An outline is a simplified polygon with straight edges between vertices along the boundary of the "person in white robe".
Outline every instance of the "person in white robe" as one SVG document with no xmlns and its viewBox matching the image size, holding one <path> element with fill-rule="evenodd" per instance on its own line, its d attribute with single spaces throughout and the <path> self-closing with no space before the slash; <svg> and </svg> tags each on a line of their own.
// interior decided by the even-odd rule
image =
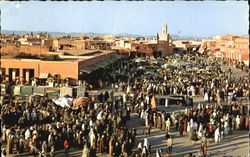
<svg viewBox="0 0 250 157">
<path fill-rule="evenodd" d="M 47 149 L 48 147 L 46 141 L 43 141 L 42 146 L 42 154 L 46 155 L 44 154 L 47 153 Z"/>
<path fill-rule="evenodd" d="M 186 89 L 188 94 L 190 91 L 190 86 L 189 85 Z"/>
<path fill-rule="evenodd" d="M 165 99 L 165 107 L 168 108 L 168 105 L 169 103 L 168 99 Z"/>
<path fill-rule="evenodd" d="M 36 121 L 37 119 L 37 114 L 33 108 L 33 110 L 31 114 L 32 121 Z"/>
<path fill-rule="evenodd" d="M 12 136 L 11 135 L 11 129 L 10 128 L 6 130 L 6 138 Z M 6 139 L 6 140 L 7 140 L 8 139 Z"/>
<path fill-rule="evenodd" d="M 2 141 L 5 142 L 6 142 L 6 132 L 7 128 L 6 130 L 5 124 L 2 128 Z"/>
<path fill-rule="evenodd" d="M 154 113 L 153 118 L 154 127 L 158 126 L 157 125 L 157 117 L 156 113 Z"/>
<path fill-rule="evenodd" d="M 94 109 L 97 110 L 99 105 L 98 103 L 94 103 Z"/>
<path fill-rule="evenodd" d="M 142 141 L 141 143 L 140 141 L 137 147 L 137 148 L 142 150 Z"/>
<path fill-rule="evenodd" d="M 149 96 L 146 96 L 146 103 L 149 104 L 150 103 L 150 99 Z"/>
<path fill-rule="evenodd" d="M 146 156 L 144 157 L 148 156 L 148 152 L 147 154 L 148 151 L 146 147 L 144 146 L 142 149 L 142 153 L 141 153 L 143 157 Z"/>
<path fill-rule="evenodd" d="M 177 89 L 178 88 L 174 87 L 174 94 L 177 94 Z"/>
<path fill-rule="evenodd" d="M 86 127 L 85 129 L 85 123 L 82 123 L 82 127 L 81 125 L 82 131 L 85 131 Z"/>
<path fill-rule="evenodd" d="M 220 142 L 220 131 L 219 126 L 215 131 L 214 136 L 215 142 L 218 143 Z"/>
<path fill-rule="evenodd" d="M 126 104 L 126 100 L 127 102 L 126 98 L 127 96 L 124 92 L 123 97 L 123 105 Z"/>
<path fill-rule="evenodd" d="M 148 127 L 149 126 L 148 113 L 149 112 L 145 112 L 144 116 L 145 122 L 145 126 Z"/>
<path fill-rule="evenodd" d="M 147 149 L 148 151 L 149 149 L 149 142 L 147 138 L 144 138 L 143 147 L 144 145 Z"/>
<path fill-rule="evenodd" d="M 198 134 L 197 134 L 200 139 L 202 137 L 203 127 L 201 123 L 200 124 L 198 131 Z"/>
<path fill-rule="evenodd" d="M 187 122 L 187 132 L 190 132 L 191 127 L 190 126 L 190 122 Z"/>
<path fill-rule="evenodd" d="M 217 114 L 215 109 L 212 115 L 214 119 L 215 118 Z"/>
<path fill-rule="evenodd" d="M 204 101 L 208 102 L 209 98 L 208 100 L 208 94 L 207 91 L 204 95 Z"/>
<path fill-rule="evenodd" d="M 160 149 L 157 149 L 156 153 L 156 157 L 162 157 L 162 154 Z"/>
<path fill-rule="evenodd" d="M 82 152 L 82 157 L 90 157 L 90 151 L 88 147 L 86 146 L 88 145 L 85 145 Z"/>
<path fill-rule="evenodd" d="M 230 122 L 229 121 L 229 114 L 228 114 L 224 117 L 224 121 Z"/>
<path fill-rule="evenodd" d="M 31 138 L 31 133 L 29 127 L 25 132 L 25 140 L 27 140 Z"/>
<path fill-rule="evenodd" d="M 30 121 L 31 117 L 30 119 L 31 115 L 30 117 L 30 113 L 27 109 L 25 113 L 27 117 L 27 120 Z"/>
<path fill-rule="evenodd" d="M 144 110 L 142 110 L 141 113 L 140 118 L 143 119 L 144 117 Z"/>
<path fill-rule="evenodd" d="M 169 132 L 170 132 L 171 122 L 169 117 L 168 120 L 166 122 L 166 131 Z"/>
<path fill-rule="evenodd" d="M 193 119 L 191 117 L 190 122 L 190 128 L 193 129 L 194 125 Z"/>
<path fill-rule="evenodd" d="M 197 122 L 193 122 L 193 127 L 191 128 L 195 131 L 199 130 L 198 129 L 198 125 Z"/>
<path fill-rule="evenodd" d="M 191 93 L 192 91 L 192 96 L 195 96 L 195 87 L 193 85 L 190 87 Z"/>
<path fill-rule="evenodd" d="M 95 146 L 96 137 L 92 129 L 91 130 L 89 135 L 90 141 L 90 145 L 91 147 Z"/>
<path fill-rule="evenodd" d="M 90 119 L 89 124 L 90 127 L 94 126 L 93 125 L 93 121 L 94 120 Z"/>
<path fill-rule="evenodd" d="M 47 139 L 48 142 L 48 145 L 51 146 L 52 144 L 52 133 L 50 133 L 48 137 L 48 141 Z"/>
<path fill-rule="evenodd" d="M 240 119 L 239 115 L 237 115 L 236 120 L 236 129 L 240 129 Z"/>
<path fill-rule="evenodd" d="M 172 125 L 176 124 L 175 123 L 176 117 L 175 116 L 175 112 L 173 112 L 171 116 L 172 121 Z"/>
<path fill-rule="evenodd" d="M 228 135 L 229 131 L 229 126 L 227 121 L 225 121 L 224 126 L 224 134 L 227 135 Z"/>
<path fill-rule="evenodd" d="M 126 92 L 128 95 L 131 91 L 131 87 L 129 86 L 128 86 Z"/>
<path fill-rule="evenodd" d="M 97 120 L 101 120 L 102 118 L 102 112 L 104 111 L 100 111 L 97 116 Z"/>
<path fill-rule="evenodd" d="M 199 111 L 201 108 L 201 104 L 199 103 L 197 107 L 198 107 Z"/>
<path fill-rule="evenodd" d="M 142 100 L 140 104 L 141 108 L 144 108 L 144 104 L 145 105 L 143 101 Z"/>
<path fill-rule="evenodd" d="M 59 129 L 61 126 L 60 122 L 57 122 L 56 124 L 56 128 Z"/>
<path fill-rule="evenodd" d="M 232 130 L 235 130 L 236 126 L 236 119 L 233 115 L 232 120 Z"/>
</svg>

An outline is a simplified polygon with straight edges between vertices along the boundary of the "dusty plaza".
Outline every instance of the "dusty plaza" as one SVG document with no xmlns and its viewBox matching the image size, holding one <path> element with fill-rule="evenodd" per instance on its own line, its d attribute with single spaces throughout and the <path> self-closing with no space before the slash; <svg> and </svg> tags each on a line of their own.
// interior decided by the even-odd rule
<svg viewBox="0 0 250 157">
<path fill-rule="evenodd" d="M 1 1 L 1 24 L 0 79 L 1 93 L 0 97 L 1 113 L 1 157 L 248 157 L 250 152 L 249 145 L 249 54 L 248 15 L 244 14 L 249 8 L 246 1 L 215 2 L 187 2 L 183 1 L 167 2 L 160 1 L 152 2 L 143 1 L 139 2 L 72 2 L 41 2 Z"/>
<path fill-rule="evenodd" d="M 89 87 L 85 87 L 85 99 L 80 101 L 76 97 L 72 104 L 70 95 L 62 97 L 67 101 L 65 102 L 43 96 L 34 96 L 28 101 L 16 101 L 17 97 L 9 103 L 15 104 L 14 108 L 7 114 L 8 106 L 3 107 L 3 117 L 4 121 L 3 134 L 3 142 L 7 142 L 6 149 L 10 151 L 10 156 L 29 156 L 32 154 L 51 156 L 64 156 L 66 152 L 62 149 L 66 140 L 69 140 L 68 156 L 81 156 L 87 149 L 91 156 L 114 156 L 122 151 L 128 156 L 134 156 L 142 150 L 146 149 L 147 156 L 157 156 L 158 153 L 164 156 L 184 156 L 190 153 L 194 156 L 203 156 L 205 152 L 207 156 L 247 156 L 248 152 L 248 123 L 247 106 L 249 104 L 244 84 L 237 84 L 242 86 L 242 92 L 240 96 L 228 94 L 228 96 L 218 96 L 220 89 L 211 92 L 210 100 L 206 98 L 207 92 L 202 88 L 193 88 L 197 85 L 193 82 L 196 78 L 189 81 L 188 79 L 191 74 L 197 77 L 206 76 L 205 80 L 212 76 L 213 80 L 221 79 L 215 71 L 211 71 L 196 67 L 198 62 L 203 61 L 205 65 L 208 64 L 214 65 L 210 61 L 218 63 L 209 68 L 227 67 L 230 71 L 224 73 L 224 77 L 229 77 L 232 82 L 239 79 L 244 82 L 247 81 L 247 73 L 231 64 L 220 59 L 187 53 L 187 54 L 173 56 L 155 59 L 134 59 L 130 61 L 117 61 L 115 66 L 118 68 L 122 66 L 120 74 L 124 77 L 119 77 L 126 85 L 109 82 L 105 87 L 90 90 Z M 45 135 L 49 142 L 54 138 L 56 149 L 52 153 L 49 144 L 44 151 L 44 145 L 34 142 L 44 139 Z M 131 142 L 126 143 L 126 150 L 122 150 L 122 138 L 130 138 Z M 172 150 L 170 152 L 167 140 L 168 134 L 172 140 Z M 25 141 L 30 138 L 35 139 L 31 147 Z M 173 84 L 179 82 L 177 78 L 185 80 L 183 84 Z M 217 140 L 215 132 L 219 127 L 220 131 Z M 167 78 L 165 77 L 164 72 L 173 73 Z M 205 143 L 204 152 L 201 151 L 202 143 Z M 177 88 L 183 86 L 187 82 L 187 88 Z M 29 116 L 29 105 L 33 105 Z M 94 147 L 88 147 L 91 143 L 92 138 Z M 110 122 L 105 124 L 105 116 Z M 107 139 L 111 137 L 109 141 L 105 142 L 103 136 Z M 16 115 L 20 115 L 20 118 L 15 119 Z M 112 145 L 113 137 L 116 142 Z M 22 145 L 23 151 L 19 152 Z M 127 73 L 132 69 L 133 73 Z M 159 82 L 162 78 L 165 82 Z M 147 95 L 143 99 L 143 93 Z M 97 131 L 91 133 L 91 129 Z M 183 96 L 186 92 L 188 96 Z M 17 120 L 17 124 L 12 122 Z M 13 137 L 8 138 L 8 134 Z M 145 145 L 145 140 L 147 140 L 147 145 Z M 108 135 L 111 131 L 112 136 Z M 110 150 L 113 146 L 114 151 Z M 216 119 L 217 115 L 221 117 Z M 200 124 L 198 128 L 197 121 Z M 84 147 L 83 150 L 78 147 Z M 187 69 L 185 65 L 189 65 Z M 141 81 L 145 81 L 144 85 Z M 20 112 L 25 108 L 24 112 Z M 207 112 L 199 112 L 205 110 Z M 114 153 L 110 155 L 110 151 Z M 240 118 L 236 115 L 241 115 Z M 67 136 L 72 137 L 67 139 Z M 20 107 L 24 105 L 27 107 Z M 26 119 L 27 116 L 30 120 Z"/>
</svg>

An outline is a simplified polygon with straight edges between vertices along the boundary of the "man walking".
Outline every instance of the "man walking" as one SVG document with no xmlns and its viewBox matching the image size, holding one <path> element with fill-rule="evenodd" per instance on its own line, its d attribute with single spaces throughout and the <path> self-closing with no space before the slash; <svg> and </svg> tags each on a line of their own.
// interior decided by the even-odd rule
<svg viewBox="0 0 250 157">
<path fill-rule="evenodd" d="M 168 139 L 167 137 L 167 144 L 169 156 L 172 152 L 173 146 L 173 140 L 171 135 Z"/>
<path fill-rule="evenodd" d="M 68 157 L 69 155 L 69 144 L 68 140 L 65 140 L 64 142 L 65 156 Z"/>
</svg>

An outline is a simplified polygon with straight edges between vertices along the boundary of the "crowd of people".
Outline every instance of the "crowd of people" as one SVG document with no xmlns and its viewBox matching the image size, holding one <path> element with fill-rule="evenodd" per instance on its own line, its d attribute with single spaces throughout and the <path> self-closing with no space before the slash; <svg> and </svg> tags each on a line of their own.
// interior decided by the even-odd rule
<svg viewBox="0 0 250 157">
<path fill-rule="evenodd" d="M 96 99 L 89 97 L 88 101 L 83 105 L 76 108 L 63 108 L 54 104 L 52 101 L 44 97 L 38 97 L 24 103 L 20 103 L 12 101 L 8 104 L 3 104 L 1 112 L 3 121 L 2 136 L 2 141 L 7 144 L 7 152 L 30 153 L 37 155 L 43 156 L 49 152 L 51 157 L 55 155 L 55 151 L 63 149 L 68 157 L 70 148 L 77 148 L 82 149 L 82 157 L 88 157 L 89 156 L 94 157 L 98 153 L 124 157 L 129 156 L 148 156 L 151 154 L 150 145 L 147 137 L 137 145 L 135 141 L 137 136 L 136 129 L 132 128 L 128 128 L 126 124 L 130 117 L 130 112 L 136 112 L 141 119 L 143 119 L 150 135 L 150 128 L 156 128 L 166 131 L 168 154 L 172 154 L 173 144 L 173 139 L 170 132 L 179 131 L 181 137 L 186 132 L 190 134 L 191 141 L 201 141 L 201 152 L 207 154 L 207 138 L 214 138 L 215 142 L 219 143 L 221 139 L 228 134 L 232 133 L 234 129 L 247 129 L 249 126 L 247 105 L 241 103 L 241 99 L 245 99 L 248 95 L 248 75 L 236 77 L 232 75 L 231 69 L 228 71 L 223 71 L 215 60 L 206 60 L 204 56 L 193 56 L 188 54 L 183 56 L 161 58 L 151 61 L 124 61 L 114 66 L 105 79 L 105 85 L 109 85 L 114 89 L 110 92 L 100 93 Z M 187 103 L 186 110 L 175 113 L 170 113 L 156 109 L 159 102 L 156 97 L 159 95 L 183 95 L 188 98 L 191 98 L 198 95 L 204 98 L 205 103 L 201 103 L 196 106 L 191 103 Z M 118 91 L 123 91 L 123 95 L 116 97 L 113 94 Z M 187 65 L 175 61 L 177 60 L 183 60 Z M 156 155 L 161 156 L 161 150 L 157 150 Z M 212 69 L 205 68 L 213 64 Z"/>
<path fill-rule="evenodd" d="M 83 156 L 96 156 L 96 153 L 108 153 L 112 156 L 128 156 L 132 154 L 132 149 L 135 142 L 136 130 L 127 128 L 126 122 L 130 117 L 129 112 L 123 109 L 120 102 L 117 102 L 119 106 L 113 105 L 111 92 L 97 103 L 95 100 L 90 100 L 83 106 L 78 107 L 78 109 L 64 108 L 54 105 L 49 100 L 44 102 L 39 101 L 40 97 L 30 103 L 24 104 L 14 104 L 7 107 L 8 111 L 3 111 L 4 127 L 2 130 L 2 141 L 7 143 L 9 153 L 13 153 L 14 148 L 19 153 L 28 152 L 34 154 L 46 154 L 48 151 L 52 157 L 56 150 L 65 149 L 65 154 L 68 154 L 69 147 L 83 148 Z M 11 121 L 13 118 L 16 122 Z"/>
<path fill-rule="evenodd" d="M 176 131 L 179 131 L 181 137 L 184 132 L 189 132 L 191 141 L 201 141 L 201 151 L 203 155 L 207 155 L 207 145 L 206 138 L 214 138 L 215 142 L 219 143 L 222 138 L 237 129 L 240 130 L 247 130 L 249 127 L 249 120 L 247 104 L 242 104 L 241 99 L 247 99 L 248 95 L 248 80 L 247 75 L 240 77 L 235 77 L 230 73 L 222 73 L 220 69 L 207 73 L 201 73 L 197 71 L 188 71 L 184 68 L 178 70 L 168 69 L 164 69 L 159 72 L 154 74 L 155 79 L 142 80 L 141 85 L 144 85 L 145 88 L 138 86 L 136 87 L 134 92 L 135 98 L 135 105 L 138 109 L 137 111 L 141 119 L 144 119 L 145 125 L 149 130 L 153 127 L 171 132 L 171 127 L 175 127 Z M 185 112 L 167 113 L 163 111 L 159 111 L 152 107 L 152 102 L 151 100 L 155 94 L 179 94 L 191 97 L 198 95 L 204 98 L 205 103 L 201 103 L 196 106 L 187 106 Z M 195 60 L 201 65 L 200 60 Z M 142 94 L 136 94 L 142 91 Z M 137 84 L 136 80 L 134 84 Z M 147 82 L 151 82 L 148 85 Z"/>
</svg>

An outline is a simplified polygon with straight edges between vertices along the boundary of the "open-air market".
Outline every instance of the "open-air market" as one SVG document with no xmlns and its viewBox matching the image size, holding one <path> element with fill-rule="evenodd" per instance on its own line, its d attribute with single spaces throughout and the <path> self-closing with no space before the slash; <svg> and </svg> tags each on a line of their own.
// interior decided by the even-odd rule
<svg viewBox="0 0 250 157">
<path fill-rule="evenodd" d="M 246 13 L 249 8 L 245 1 L 212 2 L 189 2 L 181 1 L 169 2 L 165 1 L 117 2 L 83 2 L 77 1 L 59 2 L 1 1 L 0 76 L 1 93 L 0 98 L 1 112 L 0 116 L 1 128 L 0 153 L 2 157 L 248 157 L 250 152 L 249 145 L 249 52 L 248 17 Z"/>
<path fill-rule="evenodd" d="M 210 154 L 208 140 L 219 145 L 223 140 L 237 132 L 247 133 L 249 127 L 248 104 L 248 74 L 229 62 L 209 56 L 195 53 L 177 55 L 155 59 L 136 59 L 119 61 L 108 67 L 110 72 L 104 83 L 100 82 L 100 88 L 91 91 L 87 83 L 80 87 L 84 94 L 78 97 L 79 93 L 73 94 L 74 89 L 70 87 L 63 87 L 55 95 L 48 93 L 44 96 L 32 93 L 38 86 L 14 86 L 13 92 L 21 93 L 12 97 L 9 102 L 2 105 L 3 133 L 2 140 L 7 146 L 6 151 L 11 154 L 31 153 L 31 154 L 56 156 L 58 151 L 65 148 L 65 153 L 69 153 L 70 149 L 82 149 L 83 156 L 93 156 L 105 154 L 112 156 L 146 156 L 157 153 L 171 155 L 175 149 L 174 145 L 176 136 L 186 136 L 194 145 L 200 145 L 198 152 L 204 155 Z M 167 140 L 164 148 L 153 148 L 149 139 L 153 134 L 151 130 L 159 130 L 166 133 Z M 142 129 L 128 127 L 126 123 L 133 123 L 134 118 L 139 118 Z M 183 109 L 171 112 L 172 106 Z M 195 101 L 198 97 L 200 102 Z M 27 92 L 29 87 L 31 92 Z M 65 95 L 60 95 L 63 91 Z M 138 138 L 138 134 L 143 137 Z M 101 84 L 105 84 L 104 88 Z M 47 90 L 51 90 L 48 86 Z"/>
</svg>

